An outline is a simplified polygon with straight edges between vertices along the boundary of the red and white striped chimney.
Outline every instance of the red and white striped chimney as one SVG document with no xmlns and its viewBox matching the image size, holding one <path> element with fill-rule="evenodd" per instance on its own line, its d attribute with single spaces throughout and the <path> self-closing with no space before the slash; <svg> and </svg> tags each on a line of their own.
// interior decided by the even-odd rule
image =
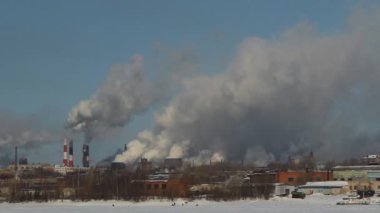
<svg viewBox="0 0 380 213">
<path fill-rule="evenodd" d="M 68 166 L 67 155 L 67 142 L 68 140 L 66 136 L 64 139 L 63 155 L 63 163 L 64 167 L 67 167 Z"/>
</svg>

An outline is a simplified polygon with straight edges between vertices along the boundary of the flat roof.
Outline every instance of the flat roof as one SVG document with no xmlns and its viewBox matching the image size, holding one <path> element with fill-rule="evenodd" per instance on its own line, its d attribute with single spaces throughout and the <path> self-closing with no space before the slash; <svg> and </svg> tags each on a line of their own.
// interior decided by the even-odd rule
<svg viewBox="0 0 380 213">
<path fill-rule="evenodd" d="M 322 182 L 308 182 L 304 185 L 298 187 L 300 188 L 340 188 L 346 186 L 348 186 L 348 182 L 344 181 L 326 181 Z"/>
<path fill-rule="evenodd" d="M 333 170 L 338 170 L 336 171 L 343 170 L 380 170 L 380 165 L 357 165 L 355 166 L 337 166 L 333 167 Z"/>
</svg>

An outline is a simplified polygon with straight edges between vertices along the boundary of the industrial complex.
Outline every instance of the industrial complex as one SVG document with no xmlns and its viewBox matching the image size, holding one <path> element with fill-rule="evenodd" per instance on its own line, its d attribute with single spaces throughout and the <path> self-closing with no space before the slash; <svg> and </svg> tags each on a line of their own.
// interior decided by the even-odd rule
<svg viewBox="0 0 380 213">
<path fill-rule="evenodd" d="M 128 199 L 139 200 L 154 197 L 164 197 L 168 198 L 181 197 L 199 197 L 213 199 L 233 199 L 249 197 L 268 198 L 274 196 L 288 196 L 295 191 L 307 195 L 315 193 L 320 193 L 328 195 L 342 194 L 370 190 L 376 194 L 380 193 L 380 155 L 369 155 L 365 156 L 353 165 L 332 165 L 328 166 L 317 164 L 315 157 L 312 152 L 300 158 L 289 158 L 288 162 L 274 162 L 265 167 L 257 167 L 250 164 L 244 165 L 234 162 L 211 162 L 207 164 L 195 165 L 180 158 L 168 158 L 160 162 L 152 162 L 145 158 L 141 158 L 135 165 L 129 165 L 119 162 L 113 162 L 108 165 L 96 166 L 90 165 L 90 148 L 88 144 L 84 144 L 82 148 L 82 166 L 75 166 L 73 139 L 65 137 L 63 141 L 63 159 L 61 165 L 40 164 L 29 164 L 26 158 L 18 158 L 18 146 L 15 147 L 15 160 L 8 167 L 0 169 L 0 200 L 13 202 L 29 200 L 78 199 L 84 200 L 93 199 Z"/>
</svg>

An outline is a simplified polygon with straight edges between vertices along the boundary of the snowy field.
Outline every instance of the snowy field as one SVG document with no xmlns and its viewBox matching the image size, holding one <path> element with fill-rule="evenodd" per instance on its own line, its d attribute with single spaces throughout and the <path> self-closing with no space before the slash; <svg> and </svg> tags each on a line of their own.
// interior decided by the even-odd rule
<svg viewBox="0 0 380 213">
<path fill-rule="evenodd" d="M 46 203 L 32 203 L 14 204 L 4 203 L 0 204 L 0 213 L 65 213 L 69 212 L 74 213 L 108 213 L 131 212 L 142 213 L 187 212 L 191 213 L 200 212 L 225 213 L 236 212 L 278 213 L 294 213 L 299 212 L 306 213 L 325 213 L 330 212 L 334 213 L 349 212 L 364 212 L 369 213 L 373 212 L 380 213 L 380 205 L 354 206 L 340 206 L 336 205 L 337 201 L 341 200 L 341 197 L 335 196 L 328 196 L 316 195 L 307 197 L 303 200 L 286 198 L 274 198 L 270 200 L 245 200 L 229 202 L 220 202 L 200 201 L 186 202 L 182 200 L 177 200 L 175 206 L 172 206 L 172 202 L 168 201 L 152 201 L 136 203 L 118 201 L 84 202 L 86 203 L 78 202 L 62 201 Z"/>
</svg>

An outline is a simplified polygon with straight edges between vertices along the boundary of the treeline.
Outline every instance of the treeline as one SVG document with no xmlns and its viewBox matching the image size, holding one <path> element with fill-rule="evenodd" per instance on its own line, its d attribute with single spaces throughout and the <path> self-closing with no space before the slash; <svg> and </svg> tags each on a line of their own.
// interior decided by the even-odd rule
<svg viewBox="0 0 380 213">
<path fill-rule="evenodd" d="M 268 198 L 271 192 L 267 187 L 265 191 L 258 188 L 253 188 L 249 185 L 244 185 L 243 180 L 247 167 L 243 168 L 241 164 L 237 163 L 225 163 L 222 162 L 197 166 L 187 166 L 179 172 L 170 175 L 167 184 L 165 184 L 165 189 L 160 188 L 158 192 L 154 189 L 147 189 L 148 174 L 139 173 L 135 171 L 119 170 L 114 171 L 109 169 L 105 170 L 91 169 L 85 172 L 78 172 L 70 173 L 65 176 L 60 176 L 54 173 L 43 171 L 38 171 L 36 176 L 29 176 L 18 179 L 11 179 L 1 183 L 2 187 L 7 186 L 9 191 L 6 196 L 0 194 L 0 196 L 6 197 L 6 201 L 12 202 L 39 201 L 43 202 L 53 200 L 58 200 L 69 199 L 75 201 L 102 200 L 125 200 L 140 201 L 154 198 L 163 199 L 172 199 L 180 197 L 191 199 L 195 199 L 204 198 L 214 200 L 231 200 L 242 199 L 250 197 L 264 198 Z M 208 188 L 197 190 L 191 190 L 192 186 L 198 186 L 207 184 Z"/>
</svg>

